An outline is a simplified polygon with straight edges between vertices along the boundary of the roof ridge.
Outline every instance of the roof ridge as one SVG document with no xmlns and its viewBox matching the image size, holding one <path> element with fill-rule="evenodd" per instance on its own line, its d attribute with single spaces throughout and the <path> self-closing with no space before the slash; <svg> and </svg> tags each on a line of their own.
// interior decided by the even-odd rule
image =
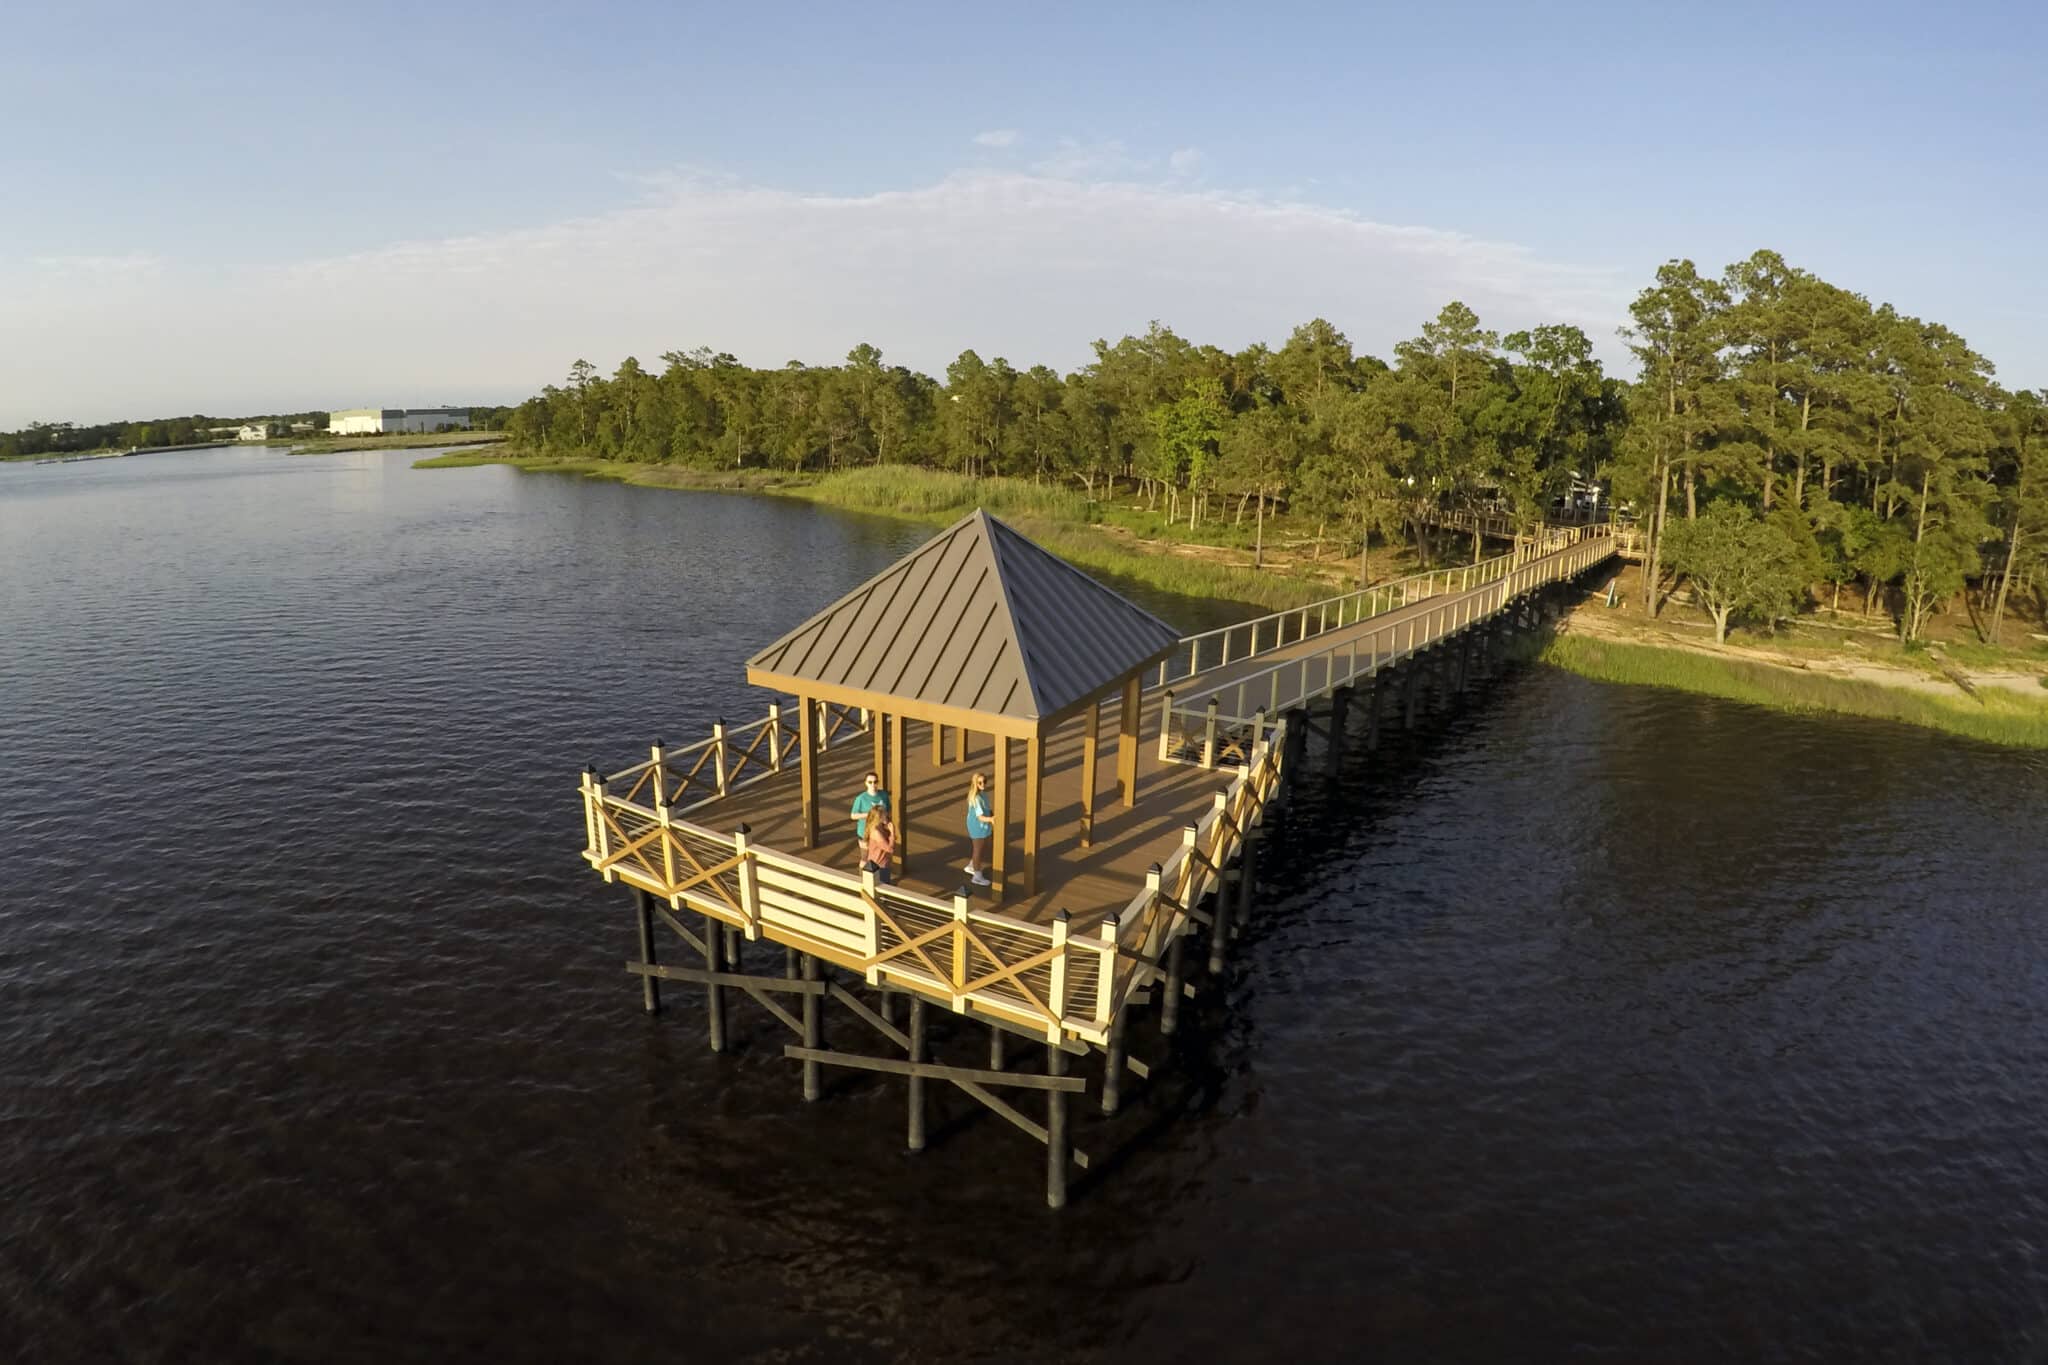
<svg viewBox="0 0 2048 1365">
<path fill-rule="evenodd" d="M 1009 591 L 1000 550 L 996 542 L 994 528 L 999 527 L 1013 535 L 1017 534 L 978 506 L 970 515 L 988 552 L 995 589 L 1001 609 L 999 616 L 1018 661 L 1018 669 L 1031 696 L 1034 706 L 1042 716 L 1049 710 L 1040 694 L 1029 654 L 1019 633 L 1016 608 Z"/>
</svg>

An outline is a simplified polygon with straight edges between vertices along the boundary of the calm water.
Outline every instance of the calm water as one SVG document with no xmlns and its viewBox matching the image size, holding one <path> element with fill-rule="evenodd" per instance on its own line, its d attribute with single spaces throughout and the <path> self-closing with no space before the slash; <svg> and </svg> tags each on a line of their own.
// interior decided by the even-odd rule
<svg viewBox="0 0 2048 1365">
<path fill-rule="evenodd" d="M 620 963 L 633 950 L 629 905 L 577 861 L 576 769 L 759 710 L 740 683 L 743 656 L 915 542 L 918 532 L 768 500 L 666 494 L 487 469 L 411 472 L 411 452 L 304 457 L 232 449 L 0 473 L 0 1360 L 735 1359 L 2044 1360 L 2048 1353 L 2048 1033 L 2041 760 L 1862 722 L 1815 722 L 1525 671 L 1426 735 L 1312 773 L 1274 829 L 1251 937 L 1170 1051 L 1144 1026 L 1133 1048 L 1163 1065 L 1120 1121 L 1077 1126 L 1102 1175 L 1060 1216 L 1043 1209 L 1040 1148 L 948 1101 L 930 1151 L 902 1153 L 902 1086 L 854 1078 L 807 1108 L 772 1022 L 742 1003 L 737 1056 L 710 1056 L 691 997 L 651 1022 Z"/>
</svg>

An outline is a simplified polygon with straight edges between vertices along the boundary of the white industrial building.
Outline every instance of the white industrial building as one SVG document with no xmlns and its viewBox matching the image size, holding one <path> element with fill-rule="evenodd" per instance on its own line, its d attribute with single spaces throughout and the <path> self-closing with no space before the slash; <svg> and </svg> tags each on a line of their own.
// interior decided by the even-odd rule
<svg viewBox="0 0 2048 1365">
<path fill-rule="evenodd" d="M 262 441 L 268 439 L 269 433 L 268 425 L 263 423 L 255 423 L 241 426 L 237 431 L 237 439 L 241 441 Z"/>
<path fill-rule="evenodd" d="M 337 435 L 397 433 L 431 433 L 450 428 L 468 429 L 471 424 L 468 409 L 448 408 L 427 409 L 370 409 L 336 410 L 330 413 L 329 433 Z"/>
</svg>

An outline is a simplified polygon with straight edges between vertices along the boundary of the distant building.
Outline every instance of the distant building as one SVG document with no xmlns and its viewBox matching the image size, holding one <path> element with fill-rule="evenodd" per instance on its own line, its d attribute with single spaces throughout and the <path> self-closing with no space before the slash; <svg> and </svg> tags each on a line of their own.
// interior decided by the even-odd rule
<svg viewBox="0 0 2048 1365">
<path fill-rule="evenodd" d="M 331 411 L 328 432 L 337 435 L 397 433 L 403 432 L 429 433 L 452 428 L 467 429 L 471 426 L 468 409 L 436 408 L 432 409 L 360 409 Z"/>
<path fill-rule="evenodd" d="M 237 430 L 237 439 L 243 441 L 260 441 L 268 439 L 269 431 L 267 424 L 258 423 L 240 426 Z"/>
</svg>

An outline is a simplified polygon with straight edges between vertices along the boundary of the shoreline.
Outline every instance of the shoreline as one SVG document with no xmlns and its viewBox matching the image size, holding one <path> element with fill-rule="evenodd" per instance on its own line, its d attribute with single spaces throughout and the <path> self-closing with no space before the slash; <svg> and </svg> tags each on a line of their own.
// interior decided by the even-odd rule
<svg viewBox="0 0 2048 1365">
<path fill-rule="evenodd" d="M 1931 648 L 1922 667 L 1858 656 L 1845 648 L 1801 652 L 1798 643 L 1769 647 L 1745 643 L 1719 646 L 1679 638 L 1670 620 L 1652 623 L 1603 607 L 1595 596 L 1568 612 L 1551 638 L 1531 653 L 1538 661 L 1596 681 L 1683 691 L 1799 715 L 1837 715 L 1892 721 L 2006 747 L 2048 750 L 2048 661 L 2000 650 L 2001 668 L 1966 667 Z"/>
<path fill-rule="evenodd" d="M 1607 609 L 1590 595 L 1531 656 L 1533 660 L 1598 681 L 1681 690 L 1797 714 L 1831 714 L 1895 721 L 2007 747 L 2048 748 L 2048 646 L 2040 655 L 1983 646 L 1940 646 L 1892 659 L 1858 642 L 1855 627 L 1827 626 L 1843 635 L 1834 645 L 1799 636 L 1759 645 L 1744 637 L 1719 647 L 1682 638 L 1691 623 L 1676 602 L 1654 623 L 1627 609 Z M 915 524 L 942 526 L 965 514 L 979 498 L 1034 539 L 1086 570 L 1250 615 L 1312 602 L 1348 590 L 1349 584 L 1222 563 L 1215 545 L 1146 539 L 1124 527 L 1087 518 L 1091 505 L 1078 490 L 1045 488 L 1012 480 L 977 480 L 905 467 L 805 476 L 760 469 L 709 471 L 673 465 L 537 456 L 493 450 L 456 451 L 414 462 L 418 469 L 504 464 L 523 471 L 574 474 L 650 488 L 779 496 Z M 1398 557 L 1388 553 L 1380 561 L 1402 573 Z M 1949 651 L 1973 657 L 1969 664 L 1952 660 Z"/>
<path fill-rule="evenodd" d="M 1255 570 L 1226 562 L 1215 545 L 1148 539 L 1120 526 L 1088 518 L 1087 509 L 1094 506 L 1078 489 L 1039 486 L 1012 479 L 973 479 L 906 466 L 884 466 L 823 475 L 796 475 L 761 469 L 708 471 L 673 465 L 524 455 L 509 451 L 455 451 L 413 462 L 415 470 L 504 465 L 526 472 L 570 474 L 645 487 L 680 491 L 745 493 L 788 498 L 840 510 L 935 527 L 946 526 L 981 505 L 1050 550 L 1090 572 L 1249 617 L 1308 604 L 1349 590 L 1350 584 L 1271 569 Z"/>
</svg>

